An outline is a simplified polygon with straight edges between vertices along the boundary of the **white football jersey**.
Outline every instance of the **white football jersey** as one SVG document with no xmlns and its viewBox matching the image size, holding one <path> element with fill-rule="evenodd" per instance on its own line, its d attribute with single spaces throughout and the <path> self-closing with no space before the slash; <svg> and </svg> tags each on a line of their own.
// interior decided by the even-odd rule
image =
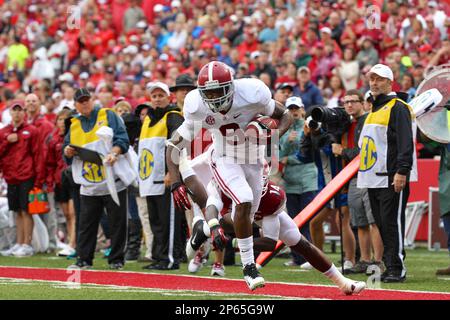
<svg viewBox="0 0 450 320">
<path fill-rule="evenodd" d="M 272 98 L 270 89 L 261 81 L 257 79 L 239 79 L 234 81 L 234 89 L 233 102 L 229 111 L 225 114 L 212 112 L 204 102 L 201 97 L 198 89 L 193 90 L 188 93 L 185 99 L 184 106 L 184 116 L 185 120 L 182 125 L 178 128 L 178 132 L 185 140 L 192 141 L 202 128 L 208 129 L 211 133 L 215 151 L 220 155 L 236 159 L 244 159 L 255 158 L 250 155 L 257 150 L 256 146 L 249 148 L 249 144 L 245 142 L 244 133 L 247 126 L 252 119 L 259 114 L 263 115 L 272 116 L 275 108 L 275 102 Z"/>
</svg>

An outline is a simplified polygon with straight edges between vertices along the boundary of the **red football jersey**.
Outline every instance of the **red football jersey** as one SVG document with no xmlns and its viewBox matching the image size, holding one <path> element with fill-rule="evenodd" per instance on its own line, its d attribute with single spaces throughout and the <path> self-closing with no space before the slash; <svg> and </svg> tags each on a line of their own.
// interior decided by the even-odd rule
<svg viewBox="0 0 450 320">
<path fill-rule="evenodd" d="M 271 215 L 278 212 L 284 205 L 286 201 L 286 195 L 283 189 L 277 185 L 269 181 L 266 192 L 262 196 L 258 210 L 255 214 L 255 220 L 261 220 L 263 217 Z M 223 216 L 231 210 L 232 200 L 221 191 L 221 199 L 223 203 L 223 210 L 219 213 Z"/>
</svg>

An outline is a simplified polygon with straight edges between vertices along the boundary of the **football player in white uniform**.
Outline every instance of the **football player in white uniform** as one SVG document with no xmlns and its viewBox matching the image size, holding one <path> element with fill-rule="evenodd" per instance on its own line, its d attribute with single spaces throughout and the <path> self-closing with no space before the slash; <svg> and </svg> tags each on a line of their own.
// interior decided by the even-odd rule
<svg viewBox="0 0 450 320">
<path fill-rule="evenodd" d="M 213 174 L 220 187 L 221 191 L 232 199 L 235 210 L 233 218 L 233 223 L 240 251 L 244 277 L 248 286 L 252 290 L 264 286 L 264 279 L 257 269 L 254 261 L 252 227 L 253 216 L 259 206 L 262 188 L 262 156 L 260 151 L 265 149 L 249 143 L 245 133 L 246 126 L 258 115 L 262 114 L 279 120 L 278 128 L 280 136 L 287 131 L 292 122 L 292 118 L 283 105 L 272 99 L 270 89 L 261 81 L 257 79 L 244 79 L 234 80 L 231 69 L 221 62 L 214 61 L 203 66 L 198 75 L 198 88 L 189 92 L 185 99 L 184 108 L 185 121 L 177 130 L 168 144 L 166 160 L 172 183 L 172 191 L 174 200 L 177 205 L 184 208 L 191 208 L 187 196 L 187 189 L 181 180 L 179 169 L 177 164 L 181 150 L 187 147 L 202 127 L 210 131 L 213 139 L 214 153 L 212 159 Z M 194 200 L 204 209 L 206 204 L 206 193 L 198 194 L 193 193 Z"/>
</svg>

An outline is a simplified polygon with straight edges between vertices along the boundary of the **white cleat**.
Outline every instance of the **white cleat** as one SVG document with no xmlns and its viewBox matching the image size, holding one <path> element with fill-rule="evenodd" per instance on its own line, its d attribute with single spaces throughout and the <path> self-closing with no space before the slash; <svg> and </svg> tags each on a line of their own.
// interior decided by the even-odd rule
<svg viewBox="0 0 450 320">
<path fill-rule="evenodd" d="M 214 263 L 212 267 L 211 273 L 211 277 L 212 276 L 224 277 L 225 275 L 225 267 L 220 263 Z"/>
<path fill-rule="evenodd" d="M 359 281 L 355 281 L 348 279 L 348 280 L 344 286 L 340 288 L 343 293 L 347 295 L 359 294 L 361 292 L 366 288 L 366 283 L 364 282 Z"/>
<path fill-rule="evenodd" d="M 261 288 L 265 286 L 265 281 L 263 277 L 260 274 L 254 263 L 250 264 L 247 264 L 244 268 L 243 270 L 244 278 L 250 290 L 254 290 L 258 288 Z"/>
<path fill-rule="evenodd" d="M 191 273 L 196 273 L 202 268 L 204 264 L 203 260 L 203 256 L 201 252 L 199 251 L 197 251 L 197 253 L 194 257 L 194 258 L 190 260 L 188 267 L 188 271 Z"/>
</svg>

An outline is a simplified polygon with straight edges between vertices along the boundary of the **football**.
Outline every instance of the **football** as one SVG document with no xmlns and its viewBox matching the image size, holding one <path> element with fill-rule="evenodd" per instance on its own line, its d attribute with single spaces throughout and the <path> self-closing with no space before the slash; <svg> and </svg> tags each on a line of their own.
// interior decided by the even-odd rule
<svg viewBox="0 0 450 320">
<path fill-rule="evenodd" d="M 271 118 L 272 117 L 266 116 L 259 116 L 255 118 L 254 121 L 258 122 L 263 128 L 270 129 L 270 130 L 278 128 L 279 122 L 279 120 Z"/>
<path fill-rule="evenodd" d="M 247 125 L 246 132 L 246 137 L 253 137 L 257 139 L 257 143 L 263 142 L 260 139 L 269 139 L 271 136 L 271 130 L 278 128 L 279 121 L 270 117 L 266 116 L 257 116 Z"/>
</svg>

